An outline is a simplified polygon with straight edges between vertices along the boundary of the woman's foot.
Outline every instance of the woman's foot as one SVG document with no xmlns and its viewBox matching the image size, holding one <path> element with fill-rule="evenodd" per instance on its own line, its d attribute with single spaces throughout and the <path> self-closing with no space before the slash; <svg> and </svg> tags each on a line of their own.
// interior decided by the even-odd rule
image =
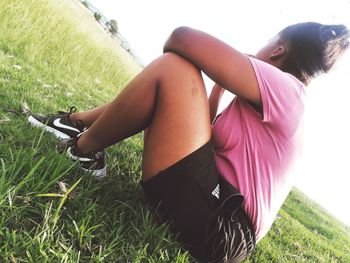
<svg viewBox="0 0 350 263">
<path fill-rule="evenodd" d="M 65 151 L 69 159 L 75 162 L 78 162 L 83 170 L 98 179 L 102 178 L 107 176 L 106 163 L 106 155 L 104 150 L 88 153 L 86 154 L 79 151 L 77 144 L 78 137 L 74 138 L 64 139 L 59 142 L 57 146 L 57 150 L 61 153 Z"/>
<path fill-rule="evenodd" d="M 79 120 L 77 121 L 71 121 L 69 116 L 76 111 L 76 107 L 71 107 L 69 112 L 60 111 L 56 114 L 48 115 L 47 116 L 38 114 L 33 114 L 28 117 L 28 120 L 33 126 L 42 128 L 46 131 L 54 134 L 57 138 L 62 139 L 76 138 L 79 134 L 85 130 L 86 128 L 83 122 Z"/>
</svg>

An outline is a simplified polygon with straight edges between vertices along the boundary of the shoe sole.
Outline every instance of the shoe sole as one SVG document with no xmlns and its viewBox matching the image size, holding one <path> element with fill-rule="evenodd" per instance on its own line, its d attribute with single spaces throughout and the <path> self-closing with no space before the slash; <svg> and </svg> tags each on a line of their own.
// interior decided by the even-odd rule
<svg viewBox="0 0 350 263">
<path fill-rule="evenodd" d="M 103 168 L 99 170 L 90 170 L 85 168 L 81 168 L 83 171 L 87 173 L 92 175 L 95 179 L 102 179 L 107 176 L 107 170 L 105 166 L 104 168 Z"/>
<path fill-rule="evenodd" d="M 107 172 L 106 165 L 101 169 L 92 169 L 80 167 L 84 172 L 91 175 L 96 179 L 101 179 L 107 176 Z M 78 161 L 79 164 L 79 161 L 84 161 L 84 157 L 80 158 L 73 155 L 72 155 L 71 151 L 71 147 L 69 147 L 66 153 L 68 158 L 73 161 Z M 86 159 L 90 160 L 92 159 L 88 158 Z"/>
<path fill-rule="evenodd" d="M 71 137 L 64 133 L 60 131 L 46 125 L 35 119 L 34 117 L 30 116 L 28 118 L 28 122 L 33 126 L 41 128 L 57 137 L 57 138 L 62 139 L 67 139 L 71 138 Z"/>
</svg>

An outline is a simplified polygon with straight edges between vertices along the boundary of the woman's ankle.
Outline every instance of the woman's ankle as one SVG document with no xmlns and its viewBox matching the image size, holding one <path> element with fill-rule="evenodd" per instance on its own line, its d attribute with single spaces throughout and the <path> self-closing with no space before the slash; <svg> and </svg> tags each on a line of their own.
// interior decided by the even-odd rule
<svg viewBox="0 0 350 263">
<path fill-rule="evenodd" d="M 82 123 L 85 129 L 91 126 L 91 123 L 87 117 L 89 117 L 84 113 L 86 112 L 77 112 L 69 115 L 69 119 L 72 124 Z M 79 129 L 79 124 L 78 127 Z"/>
<path fill-rule="evenodd" d="M 68 119 L 69 117 L 69 121 L 72 121 L 70 122 L 75 123 L 78 119 L 79 121 L 79 113 L 71 113 L 70 115 L 69 113 Z"/>
<path fill-rule="evenodd" d="M 86 149 L 84 142 L 84 138 L 82 141 L 83 134 L 82 134 L 77 138 L 76 139 L 76 147 L 79 152 L 83 154 L 86 154 L 90 152 L 90 151 Z"/>
<path fill-rule="evenodd" d="M 84 154 L 88 154 L 94 152 L 96 152 L 101 150 L 103 149 L 96 149 L 95 145 L 91 142 L 94 142 L 88 138 L 89 136 L 87 133 L 88 131 L 85 132 L 80 134 L 77 139 L 76 144 L 77 149 L 80 153 Z"/>
</svg>

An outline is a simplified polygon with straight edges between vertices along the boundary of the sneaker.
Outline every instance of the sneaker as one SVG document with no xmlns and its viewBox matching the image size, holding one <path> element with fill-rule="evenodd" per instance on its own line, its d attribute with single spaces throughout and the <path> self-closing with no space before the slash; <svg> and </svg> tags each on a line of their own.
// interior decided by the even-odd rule
<svg viewBox="0 0 350 263">
<path fill-rule="evenodd" d="M 28 120 L 33 126 L 42 128 L 47 131 L 55 135 L 57 138 L 62 139 L 75 138 L 82 132 L 87 129 L 86 128 L 83 122 L 79 120 L 75 122 L 70 122 L 69 115 L 77 111 L 75 106 L 71 107 L 69 112 L 58 111 L 58 114 L 48 115 L 48 116 L 37 114 L 33 114 L 27 118 Z"/>
<path fill-rule="evenodd" d="M 77 140 L 79 134 L 77 138 L 65 139 L 61 140 L 57 146 L 57 149 L 60 153 L 66 151 L 68 158 L 79 163 L 82 169 L 83 170 L 98 179 L 105 177 L 107 175 L 106 164 L 106 155 L 104 150 L 95 152 L 87 153 L 89 154 L 84 154 L 79 151 L 77 147 Z"/>
</svg>

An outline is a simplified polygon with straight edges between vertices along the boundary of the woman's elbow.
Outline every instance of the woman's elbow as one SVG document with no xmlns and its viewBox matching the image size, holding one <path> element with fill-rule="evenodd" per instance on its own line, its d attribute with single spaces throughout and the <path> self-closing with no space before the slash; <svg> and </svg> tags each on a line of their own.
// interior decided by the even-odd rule
<svg viewBox="0 0 350 263">
<path fill-rule="evenodd" d="M 179 27 L 174 30 L 173 31 L 165 43 L 163 48 L 163 52 L 176 52 L 176 50 L 181 44 L 186 37 L 186 36 L 191 29 L 192 28 L 190 28 L 186 26 L 183 26 Z"/>
</svg>

